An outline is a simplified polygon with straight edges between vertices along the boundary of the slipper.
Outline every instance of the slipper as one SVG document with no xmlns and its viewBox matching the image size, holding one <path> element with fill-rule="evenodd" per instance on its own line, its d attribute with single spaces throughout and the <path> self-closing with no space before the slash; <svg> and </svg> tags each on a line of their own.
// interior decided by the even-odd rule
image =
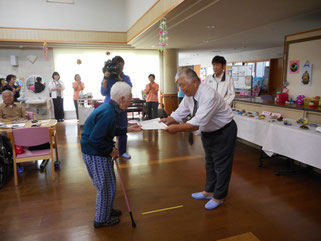
<svg viewBox="0 0 321 241">
<path fill-rule="evenodd" d="M 94 228 L 100 228 L 112 226 L 118 224 L 120 221 L 121 220 L 117 217 L 112 217 L 106 222 L 101 223 L 94 221 Z"/>
<path fill-rule="evenodd" d="M 111 212 L 110 216 L 114 217 L 118 217 L 122 215 L 122 214 L 121 210 L 117 209 L 114 209 L 114 207 L 111 211 Z"/>
<path fill-rule="evenodd" d="M 202 192 L 197 192 L 199 193 L 194 193 L 192 194 L 192 198 L 200 200 L 201 199 L 212 199 L 212 196 L 204 196 Z"/>
<path fill-rule="evenodd" d="M 216 208 L 222 204 L 223 204 L 223 201 L 222 201 L 219 203 L 218 203 L 215 201 L 211 199 L 211 200 L 206 203 L 205 208 L 205 209 L 210 210 L 212 210 Z"/>
</svg>

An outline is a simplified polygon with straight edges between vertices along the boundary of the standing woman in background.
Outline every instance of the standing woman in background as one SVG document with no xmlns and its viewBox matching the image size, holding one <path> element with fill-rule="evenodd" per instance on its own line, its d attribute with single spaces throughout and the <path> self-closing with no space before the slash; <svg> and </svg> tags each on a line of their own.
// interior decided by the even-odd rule
<svg viewBox="0 0 321 241">
<path fill-rule="evenodd" d="M 73 98 L 76 111 L 77 120 L 79 119 L 78 108 L 78 103 L 79 93 L 83 91 L 85 87 L 83 82 L 81 82 L 81 78 L 79 74 L 76 74 L 74 78 L 75 80 L 76 81 L 72 83 L 72 87 L 74 90 Z"/>
<path fill-rule="evenodd" d="M 15 84 L 16 80 L 16 76 L 11 74 L 10 74 L 6 77 L 6 81 L 7 83 L 4 87 L 3 85 L 2 91 L 9 90 L 13 92 L 14 96 L 14 102 L 19 102 L 18 99 L 20 96 L 20 91 L 21 87 L 16 85 Z"/>
<path fill-rule="evenodd" d="M 63 83 L 60 79 L 60 76 L 58 72 L 54 72 L 52 76 L 52 79 L 49 84 L 48 87 L 50 91 L 54 106 L 55 119 L 59 120 L 57 121 L 59 122 L 63 122 L 64 120 L 64 115 L 63 96 L 63 91 L 65 88 L 64 84 Z"/>
<path fill-rule="evenodd" d="M 146 101 L 147 115 L 148 119 L 153 119 L 158 117 L 158 95 L 159 85 L 155 83 L 155 75 L 153 74 L 151 74 L 148 76 L 150 83 L 146 85 L 145 90 L 144 89 L 146 96 Z"/>
</svg>

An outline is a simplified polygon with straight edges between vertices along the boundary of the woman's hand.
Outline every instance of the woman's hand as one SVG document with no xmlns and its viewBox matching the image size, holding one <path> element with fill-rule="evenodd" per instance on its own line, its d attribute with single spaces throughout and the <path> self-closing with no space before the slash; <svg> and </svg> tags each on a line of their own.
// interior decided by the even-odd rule
<svg viewBox="0 0 321 241">
<path fill-rule="evenodd" d="M 132 125 L 128 127 L 127 131 L 130 132 L 134 132 L 141 131 L 142 130 L 141 125 L 135 124 L 136 125 Z"/>
<path fill-rule="evenodd" d="M 105 77 L 109 77 L 110 75 L 110 74 L 107 70 L 104 75 Z"/>
<path fill-rule="evenodd" d="M 119 81 L 123 81 L 125 80 L 121 77 L 121 73 L 119 73 L 118 76 Z"/>
<path fill-rule="evenodd" d="M 113 147 L 113 149 L 111 153 L 110 154 L 110 155 L 114 161 L 116 158 L 117 158 L 119 153 L 117 148 Z"/>
</svg>

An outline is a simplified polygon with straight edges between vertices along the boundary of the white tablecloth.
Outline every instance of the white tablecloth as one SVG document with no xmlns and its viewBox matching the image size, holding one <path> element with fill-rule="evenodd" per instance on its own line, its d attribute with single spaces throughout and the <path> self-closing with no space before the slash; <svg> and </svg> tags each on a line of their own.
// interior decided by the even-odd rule
<svg viewBox="0 0 321 241">
<path fill-rule="evenodd" d="M 262 120 L 257 119 L 257 117 L 248 117 L 235 114 L 234 117 L 238 127 L 238 137 L 262 147 L 262 150 L 270 156 L 275 153 L 282 155 L 312 166 L 321 169 L 321 133 L 316 132 L 315 129 L 309 126 L 310 130 L 305 130 L 301 129 L 295 120 L 287 119 L 288 121 L 292 123 L 292 126 L 287 126 L 283 125 L 283 122 L 268 122 L 268 119 Z"/>
</svg>

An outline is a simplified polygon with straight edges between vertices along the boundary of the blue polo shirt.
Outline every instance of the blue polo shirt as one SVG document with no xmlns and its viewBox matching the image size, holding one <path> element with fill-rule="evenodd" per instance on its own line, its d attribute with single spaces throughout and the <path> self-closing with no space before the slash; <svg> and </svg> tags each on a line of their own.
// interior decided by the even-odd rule
<svg viewBox="0 0 321 241">
<path fill-rule="evenodd" d="M 127 133 L 127 127 L 121 127 L 117 126 L 117 120 L 120 110 L 118 105 L 115 101 L 111 100 L 110 102 L 105 104 L 101 105 L 93 111 L 87 119 L 83 128 L 80 141 L 82 153 L 95 156 L 100 156 L 109 157 L 109 155 L 112 151 L 114 146 L 114 142 L 113 140 L 114 136 L 123 135 Z"/>
<path fill-rule="evenodd" d="M 115 83 L 119 81 L 118 77 L 113 79 L 109 78 L 108 79 L 107 84 L 107 88 L 106 90 L 103 86 L 104 79 L 102 80 L 101 85 L 101 94 L 104 96 L 106 96 L 104 102 L 104 103 L 108 103 L 110 100 L 110 92 L 111 88 Z M 132 88 L 132 84 L 129 76 L 125 75 L 126 74 L 122 73 L 121 76 L 127 84 L 129 84 Z"/>
</svg>

